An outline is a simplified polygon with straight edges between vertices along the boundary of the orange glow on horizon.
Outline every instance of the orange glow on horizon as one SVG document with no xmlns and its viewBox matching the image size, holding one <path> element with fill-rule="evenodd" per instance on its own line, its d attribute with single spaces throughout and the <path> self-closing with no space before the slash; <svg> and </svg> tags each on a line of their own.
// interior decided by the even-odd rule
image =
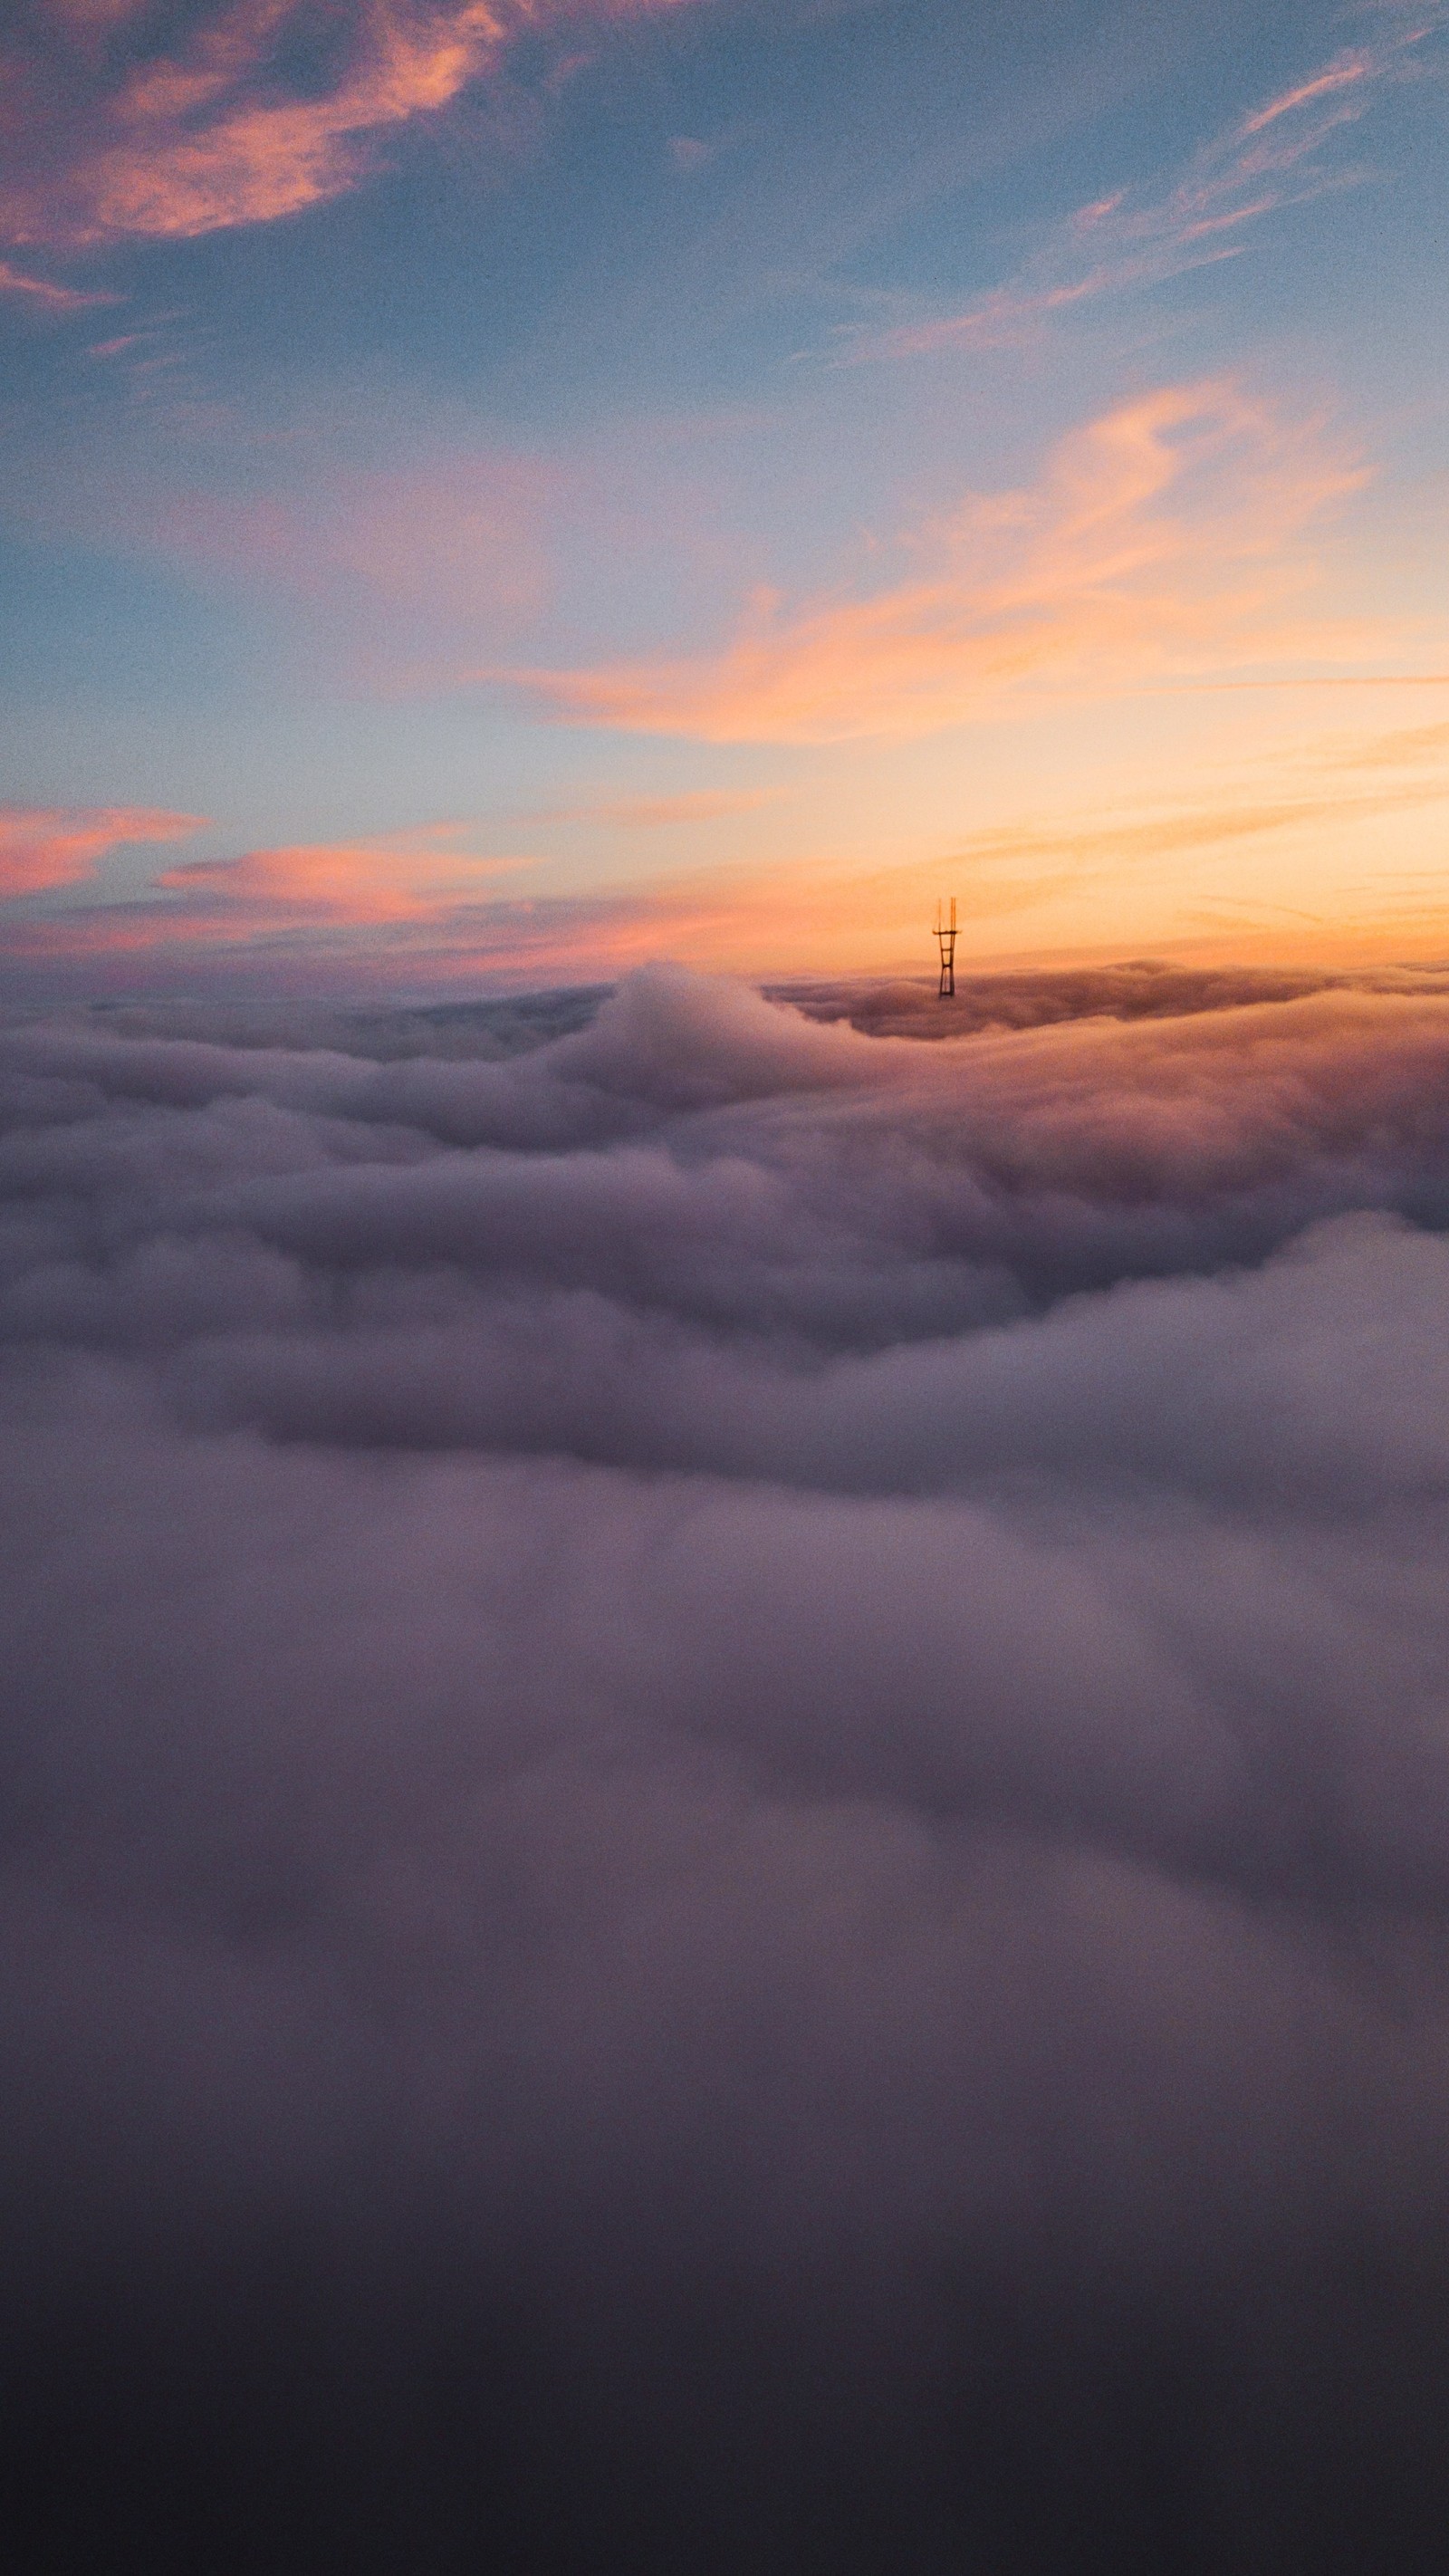
<svg viewBox="0 0 1449 2576">
<path fill-rule="evenodd" d="M 480 856 L 461 847 L 459 826 L 398 836 L 253 850 L 237 858 L 167 865 L 141 898 L 98 900 L 9 921 L 8 946 L 31 964 L 151 960 L 160 975 L 206 971 L 208 960 L 325 986 L 454 990 L 491 979 L 520 983 L 606 980 L 654 956 L 750 977 L 928 971 L 933 910 L 947 872 L 961 899 L 961 965 L 1155 955 L 1350 966 L 1449 953 L 1449 881 L 1440 856 L 1449 825 L 1449 719 L 1279 739 L 1230 775 L 1059 810 L 1022 810 L 952 836 L 898 830 L 895 847 L 872 855 L 869 829 L 854 852 L 785 845 L 768 800 L 736 800 L 756 848 L 704 864 L 671 858 L 644 875 L 591 877 L 531 854 Z M 78 883 L 123 839 L 178 837 L 196 826 L 188 817 L 110 813 L 8 817 L 12 896 Z M 579 809 L 598 825 L 669 833 L 668 803 Z M 713 816 L 685 803 L 677 822 L 685 834 Z"/>
</svg>

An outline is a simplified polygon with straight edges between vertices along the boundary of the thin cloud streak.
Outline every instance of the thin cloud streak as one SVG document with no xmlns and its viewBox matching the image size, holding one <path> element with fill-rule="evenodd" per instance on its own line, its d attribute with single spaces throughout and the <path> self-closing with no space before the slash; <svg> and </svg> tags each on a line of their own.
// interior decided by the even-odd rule
<svg viewBox="0 0 1449 2576">
<path fill-rule="evenodd" d="M 17 297 L 38 311 L 59 317 L 113 304 L 123 299 L 108 291 L 80 289 L 33 276 L 16 269 L 12 263 L 0 259 L 0 295 Z"/>
<path fill-rule="evenodd" d="M 1384 57 L 1375 58 L 1363 51 L 1342 56 L 1322 72 L 1286 92 L 1243 121 L 1242 132 L 1250 136 L 1314 100 L 1370 78 L 1383 67 Z M 1423 40 L 1423 31 L 1403 41 L 1416 43 Z"/>
</svg>

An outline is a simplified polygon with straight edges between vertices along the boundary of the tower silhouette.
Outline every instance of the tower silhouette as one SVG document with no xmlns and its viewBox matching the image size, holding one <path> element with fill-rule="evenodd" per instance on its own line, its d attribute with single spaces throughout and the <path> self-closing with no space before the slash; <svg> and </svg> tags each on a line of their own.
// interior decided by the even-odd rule
<svg viewBox="0 0 1449 2576">
<path fill-rule="evenodd" d="M 938 944 L 940 960 L 939 996 L 954 997 L 954 956 L 957 933 L 957 900 L 953 895 L 949 904 L 949 921 L 945 917 L 943 905 L 938 901 L 934 935 Z"/>
</svg>

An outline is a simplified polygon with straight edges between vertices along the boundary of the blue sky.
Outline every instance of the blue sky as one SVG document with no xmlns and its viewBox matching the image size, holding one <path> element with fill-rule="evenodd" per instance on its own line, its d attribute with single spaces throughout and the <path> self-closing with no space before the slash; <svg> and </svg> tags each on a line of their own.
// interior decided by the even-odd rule
<svg viewBox="0 0 1449 2576">
<path fill-rule="evenodd" d="M 434 6 L 37 0 L 8 39 L 16 134 L 5 187 L 4 763 L 18 873 L 7 915 L 17 978 L 351 976 L 418 989 L 561 973 L 664 946 L 750 972 L 808 966 L 826 904 L 854 963 L 900 963 L 929 885 L 950 869 L 986 951 L 1176 945 L 1291 935 L 1245 913 L 1270 872 L 1283 918 L 1317 915 L 1319 944 L 1418 949 L 1434 929 L 1416 885 L 1442 854 L 1446 366 L 1444 10 L 937 6 Z M 1164 817 L 1160 858 L 1103 880 L 1071 853 L 1117 828 L 1135 853 L 1151 814 Z M 1012 831 L 1034 854 L 1005 901 L 976 844 Z M 1392 823 L 1324 780 L 1393 776 Z M 1224 820 L 1216 858 L 1182 860 L 1188 812 Z M 121 818 L 78 876 L 75 861 L 77 815 Z M 1318 905 L 1307 873 L 1332 806 L 1343 809 Z"/>
</svg>

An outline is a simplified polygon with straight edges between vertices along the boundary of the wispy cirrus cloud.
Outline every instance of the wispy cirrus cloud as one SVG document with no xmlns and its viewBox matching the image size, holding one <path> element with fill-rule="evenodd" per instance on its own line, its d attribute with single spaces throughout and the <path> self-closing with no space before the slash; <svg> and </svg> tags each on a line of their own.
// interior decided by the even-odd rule
<svg viewBox="0 0 1449 2576">
<path fill-rule="evenodd" d="M 86 248 L 131 239 L 188 237 L 292 215 L 357 184 L 382 133 L 444 109 L 500 63 L 514 41 L 683 4 L 683 0 L 350 0 L 321 18 L 300 0 L 213 0 L 170 45 L 145 47 L 128 11 L 112 12 L 110 26 L 98 29 L 94 14 L 23 8 L 0 52 L 0 65 L 29 112 L 0 193 L 0 234 L 12 244 Z M 57 43 L 69 40 L 63 79 L 49 77 Z"/>
<path fill-rule="evenodd" d="M 870 596 L 830 595 L 787 606 L 774 594 L 757 599 L 735 640 L 712 657 L 480 675 L 517 680 L 566 718 L 587 724 L 711 740 L 805 743 L 920 735 L 1001 711 L 1015 693 L 1044 684 L 1092 693 L 1144 679 L 1382 652 L 1379 630 L 1319 613 L 1309 602 L 1315 567 L 1303 539 L 1310 522 L 1366 479 L 1359 463 L 1333 449 L 1318 424 L 1291 421 L 1229 382 L 1164 387 L 1119 404 L 1063 441 L 1035 487 L 967 499 L 952 518 L 912 534 L 902 549 L 913 568 Z"/>
<path fill-rule="evenodd" d="M 122 846 L 161 843 L 184 838 L 202 828 L 201 818 L 169 811 L 131 807 L 81 808 L 37 808 L 12 805 L 0 808 L 0 902 L 85 882 L 101 859 Z"/>
<path fill-rule="evenodd" d="M 1244 136 L 1252 137 L 1291 113 L 1324 98 L 1356 87 L 1375 75 L 1402 45 L 1422 42 L 1429 29 L 1425 25 L 1399 35 L 1396 43 L 1376 53 L 1361 48 L 1343 52 L 1324 68 L 1273 99 L 1243 119 L 1240 130 Z"/>
<path fill-rule="evenodd" d="M 1414 17 L 1387 12 L 1372 40 L 1344 50 L 1286 90 L 1240 118 L 1203 148 L 1164 194 L 1143 199 L 1119 189 L 1081 207 L 1009 278 L 961 311 L 921 314 L 887 329 L 846 330 L 837 351 L 843 362 L 890 359 L 1015 341 L 1062 311 L 1103 296 L 1165 283 L 1189 271 L 1239 256 L 1252 225 L 1341 185 L 1351 176 L 1330 148 L 1365 113 L 1373 94 L 1417 67 L 1426 46 L 1449 22 L 1442 0 L 1429 0 Z"/>
<path fill-rule="evenodd" d="M 21 304 L 38 313 L 54 317 L 61 317 L 115 303 L 121 299 L 108 291 L 80 289 L 24 273 L 8 261 L 0 260 L 0 295 L 19 299 Z"/>
</svg>

